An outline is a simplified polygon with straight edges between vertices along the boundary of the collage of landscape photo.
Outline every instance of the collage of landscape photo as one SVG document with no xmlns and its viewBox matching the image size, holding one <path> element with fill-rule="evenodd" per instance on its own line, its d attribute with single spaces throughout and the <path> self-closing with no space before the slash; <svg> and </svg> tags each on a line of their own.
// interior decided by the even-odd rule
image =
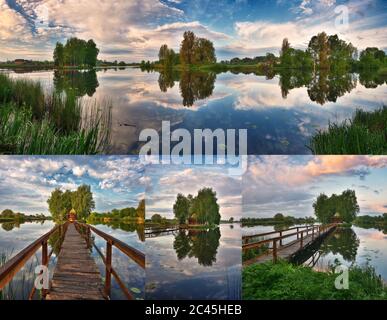
<svg viewBox="0 0 387 320">
<path fill-rule="evenodd" d="M 387 2 L 383 0 L 146 0 L 0 0 L 0 300 L 322 300 L 387 300 Z"/>
</svg>

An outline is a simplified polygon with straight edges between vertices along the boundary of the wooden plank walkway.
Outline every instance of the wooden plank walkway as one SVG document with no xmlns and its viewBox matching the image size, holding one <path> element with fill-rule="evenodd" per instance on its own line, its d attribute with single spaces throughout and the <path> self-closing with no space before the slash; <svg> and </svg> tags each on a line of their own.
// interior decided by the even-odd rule
<svg viewBox="0 0 387 320">
<path fill-rule="evenodd" d="M 303 238 L 303 246 L 301 247 L 300 241 L 301 240 L 297 239 L 277 248 L 277 259 L 289 260 L 297 253 L 301 250 L 303 250 L 310 245 L 322 237 L 323 237 L 330 233 L 334 228 L 331 228 L 325 232 L 318 235 L 315 234 L 314 237 L 312 234 L 308 235 Z M 242 263 L 245 266 L 249 266 L 247 265 L 262 263 L 273 260 L 273 255 L 271 251 L 266 254 L 261 255 L 253 258 Z"/>
<path fill-rule="evenodd" d="M 91 256 L 85 240 L 76 229 L 72 222 L 68 227 L 57 262 L 54 272 L 49 292 L 46 297 L 47 300 L 104 300 L 105 298 L 102 282 L 102 278 L 100 273 L 94 260 Z"/>
</svg>

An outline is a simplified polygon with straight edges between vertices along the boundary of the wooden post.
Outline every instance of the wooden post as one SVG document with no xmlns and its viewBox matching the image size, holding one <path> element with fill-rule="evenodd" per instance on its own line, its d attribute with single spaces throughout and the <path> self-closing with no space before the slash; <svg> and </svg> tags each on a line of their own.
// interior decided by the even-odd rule
<svg viewBox="0 0 387 320">
<path fill-rule="evenodd" d="M 48 262 L 48 247 L 47 240 L 46 240 L 42 242 L 42 265 L 47 266 Z"/>
<path fill-rule="evenodd" d="M 42 265 L 47 266 L 48 266 L 48 245 L 47 240 L 44 240 L 42 243 Z M 45 298 L 47 294 L 47 290 L 43 288 L 42 290 L 42 294 L 43 298 Z"/>
<path fill-rule="evenodd" d="M 273 240 L 273 262 L 276 263 L 277 261 L 277 244 L 276 240 Z"/>
<path fill-rule="evenodd" d="M 108 297 L 110 297 L 111 293 L 111 274 L 112 254 L 112 243 L 111 241 L 107 241 L 106 252 L 106 265 L 105 284 L 105 292 Z"/>
<path fill-rule="evenodd" d="M 314 238 L 314 234 L 315 226 L 313 226 L 312 229 L 312 241 Z"/>
<path fill-rule="evenodd" d="M 92 247 L 91 242 L 91 235 L 90 226 L 87 226 L 87 240 L 88 248 L 90 249 Z"/>
<path fill-rule="evenodd" d="M 297 227 L 297 240 L 299 240 L 299 227 Z"/>
<path fill-rule="evenodd" d="M 280 246 L 282 246 L 282 231 L 283 230 L 279 231 L 280 237 Z"/>
<path fill-rule="evenodd" d="M 303 248 L 303 235 L 304 231 L 301 231 L 301 238 L 300 247 Z"/>
</svg>

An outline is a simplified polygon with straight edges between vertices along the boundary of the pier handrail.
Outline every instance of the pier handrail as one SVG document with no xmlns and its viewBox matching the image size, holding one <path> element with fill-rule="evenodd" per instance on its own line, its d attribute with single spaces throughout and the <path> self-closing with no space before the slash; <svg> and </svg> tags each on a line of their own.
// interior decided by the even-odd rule
<svg viewBox="0 0 387 320">
<path fill-rule="evenodd" d="M 104 288 L 106 296 L 110 297 L 111 293 L 111 285 L 112 275 L 113 275 L 120 287 L 122 291 L 129 300 L 133 299 L 133 295 L 128 290 L 118 274 L 112 266 L 112 247 L 114 246 L 126 255 L 135 262 L 143 269 L 145 269 L 145 255 L 138 250 L 111 236 L 100 230 L 94 227 L 87 224 L 78 222 L 73 222 L 80 232 L 79 228 L 79 227 L 83 227 L 86 231 L 85 235 L 81 233 L 84 237 L 87 242 L 89 249 L 92 245 L 100 256 L 106 268 L 105 281 L 105 286 Z M 106 242 L 106 257 L 95 244 L 91 242 L 91 232 L 93 232 L 104 239 Z"/>
<path fill-rule="evenodd" d="M 14 277 L 23 267 L 32 256 L 42 247 L 42 251 L 41 264 L 47 266 L 48 266 L 50 258 L 53 253 L 53 248 L 49 254 L 48 251 L 48 241 L 51 235 L 52 235 L 57 231 L 64 227 L 66 229 L 67 227 L 67 223 L 60 225 L 58 225 L 26 247 L 22 250 L 16 255 L 4 264 L 0 269 L 0 290 L 4 288 Z M 30 299 L 35 291 L 35 287 L 33 287 L 30 296 Z M 64 234 L 66 230 L 65 231 L 61 233 Z"/>
<path fill-rule="evenodd" d="M 251 235 L 247 235 L 243 236 L 243 239 L 246 240 L 257 237 L 258 236 L 265 236 L 282 232 L 285 232 L 293 230 L 298 230 L 302 228 L 308 228 L 314 226 L 319 226 L 317 225 L 306 225 L 304 226 L 292 227 L 292 228 L 276 231 L 274 231 L 263 233 Z"/>
<path fill-rule="evenodd" d="M 326 225 L 319 225 L 307 226 L 305 230 L 299 230 L 300 227 L 291 228 L 286 230 L 279 231 L 259 234 L 252 236 L 248 236 L 248 239 L 278 233 L 280 233 L 280 236 L 272 238 L 260 240 L 260 241 L 249 243 L 242 243 L 242 252 L 256 248 L 262 247 L 264 245 L 268 243 L 272 243 L 272 247 L 267 249 L 270 249 L 273 255 L 273 262 L 277 261 L 277 251 L 286 247 L 296 242 L 300 241 L 300 247 L 303 248 L 304 242 L 304 232 L 307 236 L 311 230 L 313 239 L 316 229 L 319 235 L 329 230 L 333 227 L 337 226 L 337 223 L 333 223 Z M 297 236 L 297 239 L 289 244 L 282 245 L 282 240 L 293 236 Z M 297 231 L 290 234 L 282 235 L 282 232 L 295 229 L 299 229 Z M 264 255 L 269 253 L 267 251 L 261 254 Z M 277 246 L 277 242 L 279 242 L 279 246 Z"/>
</svg>

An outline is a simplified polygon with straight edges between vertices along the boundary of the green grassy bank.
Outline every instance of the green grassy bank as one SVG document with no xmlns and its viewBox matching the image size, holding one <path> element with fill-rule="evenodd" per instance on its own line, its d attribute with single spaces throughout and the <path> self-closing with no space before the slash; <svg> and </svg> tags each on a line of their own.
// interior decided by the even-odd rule
<svg viewBox="0 0 387 320">
<path fill-rule="evenodd" d="M 312 138 L 309 147 L 314 154 L 364 154 L 379 155 L 387 153 L 387 107 L 386 106 L 372 112 L 357 110 L 352 120 L 347 120 L 340 124 L 330 123 L 328 129 L 318 131 Z"/>
<path fill-rule="evenodd" d="M 0 154 L 93 154 L 102 153 L 109 140 L 111 115 L 111 107 L 110 102 L 99 104 L 81 99 L 71 93 L 65 94 L 61 92 L 46 92 L 40 83 L 28 80 L 12 79 L 7 74 L 0 74 Z"/>
<path fill-rule="evenodd" d="M 286 262 L 282 261 L 276 264 L 271 262 L 255 265 L 248 266 L 243 269 L 242 277 L 243 281 L 243 299 L 251 300 L 255 299 L 286 300 L 372 300 L 387 299 L 387 289 L 380 278 L 371 266 L 363 267 L 353 266 L 349 268 L 349 289 L 339 290 L 335 288 L 335 279 L 339 276 L 332 271 L 326 272 L 318 272 L 308 267 L 300 266 L 296 266 Z"/>
</svg>

